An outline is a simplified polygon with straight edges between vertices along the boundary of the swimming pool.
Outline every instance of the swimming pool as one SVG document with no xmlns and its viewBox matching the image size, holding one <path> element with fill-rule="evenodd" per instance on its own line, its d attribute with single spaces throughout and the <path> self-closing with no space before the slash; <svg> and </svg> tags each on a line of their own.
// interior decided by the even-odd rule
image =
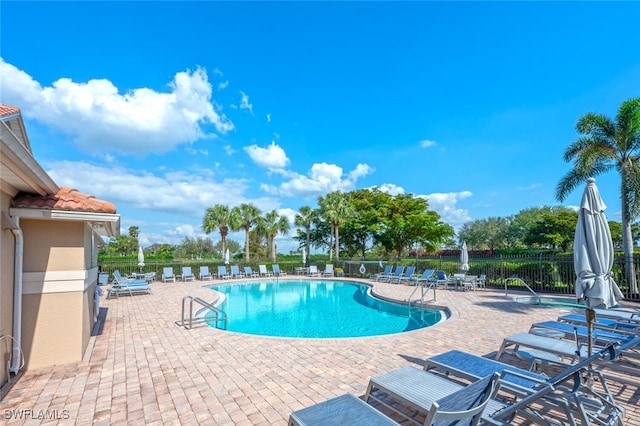
<svg viewBox="0 0 640 426">
<path fill-rule="evenodd" d="M 520 303 L 539 306 L 545 307 L 562 308 L 585 308 L 585 305 L 577 302 L 575 298 L 560 297 L 544 296 L 537 297 L 531 296 L 525 297 L 517 297 L 513 300 Z"/>
<path fill-rule="evenodd" d="M 409 308 L 408 306 L 384 301 L 370 296 L 368 285 L 339 281 L 317 280 L 267 280 L 254 282 L 238 282 L 231 284 L 210 286 L 225 295 L 225 301 L 218 307 L 227 314 L 227 330 L 241 333 L 281 337 L 329 338 L 374 336 L 404 332 L 430 326 L 443 320 L 445 316 L 440 310 Z"/>
</svg>

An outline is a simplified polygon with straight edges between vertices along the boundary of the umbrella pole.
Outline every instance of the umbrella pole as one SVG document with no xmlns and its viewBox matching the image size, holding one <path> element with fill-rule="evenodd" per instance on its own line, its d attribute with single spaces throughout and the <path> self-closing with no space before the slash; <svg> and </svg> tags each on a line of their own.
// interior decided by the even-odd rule
<svg viewBox="0 0 640 426">
<path fill-rule="evenodd" d="M 588 357 L 592 356 L 593 342 L 593 328 L 596 316 L 595 310 L 588 308 L 586 311 L 586 317 L 588 329 Z"/>
</svg>

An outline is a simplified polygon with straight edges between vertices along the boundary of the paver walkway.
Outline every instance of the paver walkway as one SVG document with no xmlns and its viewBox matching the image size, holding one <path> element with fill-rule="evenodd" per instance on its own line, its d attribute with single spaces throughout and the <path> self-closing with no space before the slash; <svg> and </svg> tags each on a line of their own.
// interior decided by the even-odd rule
<svg viewBox="0 0 640 426">
<path fill-rule="evenodd" d="M 4 421 L 8 424 L 124 424 L 285 425 L 291 411 L 346 393 L 364 395 L 369 377 L 409 365 L 421 366 L 425 358 L 454 348 L 482 355 L 496 352 L 504 336 L 529 329 L 532 322 L 554 319 L 567 309 L 544 308 L 517 303 L 499 291 L 461 292 L 438 290 L 436 304 L 449 307 L 452 317 L 445 322 L 429 328 L 389 336 L 340 339 L 304 339 L 274 338 L 242 335 L 202 326 L 189 330 L 175 325 L 180 316 L 182 296 L 191 295 L 212 301 L 213 293 L 201 281 L 183 283 L 153 283 L 154 294 L 103 300 L 104 323 L 84 361 L 76 364 L 26 372 L 0 404 Z M 627 425 L 640 425 L 639 390 L 631 387 L 619 387 L 617 397 L 627 410 Z M 404 300 L 414 287 L 376 283 L 374 291 L 386 297 Z M 35 413 L 58 414 L 58 420 L 19 420 L 11 417 L 12 410 L 31 410 Z"/>
</svg>

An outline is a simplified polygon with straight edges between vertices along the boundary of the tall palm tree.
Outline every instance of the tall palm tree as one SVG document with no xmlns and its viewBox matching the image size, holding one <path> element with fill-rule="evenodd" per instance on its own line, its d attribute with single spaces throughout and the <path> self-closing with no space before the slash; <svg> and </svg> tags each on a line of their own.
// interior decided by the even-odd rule
<svg viewBox="0 0 640 426">
<path fill-rule="evenodd" d="M 239 216 L 241 220 L 240 227 L 245 230 L 245 259 L 248 263 L 250 259 L 249 246 L 249 234 L 251 227 L 255 225 L 262 212 L 261 210 L 252 204 L 243 203 L 239 206 L 233 208 L 235 211 L 235 215 Z"/>
<path fill-rule="evenodd" d="M 202 229 L 208 234 L 218 229 L 221 237 L 221 244 L 222 254 L 224 255 L 226 248 L 226 240 L 229 230 L 238 229 L 240 221 L 240 217 L 237 212 L 225 205 L 217 204 L 212 207 L 207 208 L 203 220 Z"/>
<path fill-rule="evenodd" d="M 308 265 L 309 262 L 310 248 L 310 238 L 311 226 L 316 215 L 316 211 L 309 206 L 302 206 L 299 210 L 298 214 L 296 214 L 294 221 L 295 226 L 302 227 L 305 229 L 306 235 L 306 248 L 308 255 L 306 259 Z"/>
<path fill-rule="evenodd" d="M 567 162 L 574 161 L 573 168 L 558 183 L 555 197 L 562 202 L 572 190 L 587 179 L 612 170 L 617 170 L 621 176 L 621 204 L 625 269 L 627 282 L 632 292 L 638 293 L 633 257 L 633 241 L 630 223 L 637 217 L 640 210 L 640 98 L 633 98 L 621 103 L 615 121 L 601 114 L 589 113 L 577 120 L 576 129 L 581 136 L 566 148 L 563 159 Z"/>
<path fill-rule="evenodd" d="M 335 235 L 334 241 L 335 245 L 336 261 L 339 260 L 339 227 L 350 217 L 354 214 L 354 210 L 353 206 L 345 194 L 343 194 L 339 191 L 335 191 L 328 194 L 324 197 L 320 197 L 318 201 L 320 207 L 321 215 L 327 219 L 332 224 L 332 230 Z"/>
<path fill-rule="evenodd" d="M 276 210 L 269 211 L 271 212 L 266 213 L 264 217 L 259 218 L 256 228 L 259 232 L 261 234 L 267 237 L 269 247 L 271 256 L 273 262 L 276 262 L 276 253 L 275 238 L 278 233 L 285 234 L 290 231 L 290 225 L 288 219 L 284 216 L 280 216 Z"/>
</svg>

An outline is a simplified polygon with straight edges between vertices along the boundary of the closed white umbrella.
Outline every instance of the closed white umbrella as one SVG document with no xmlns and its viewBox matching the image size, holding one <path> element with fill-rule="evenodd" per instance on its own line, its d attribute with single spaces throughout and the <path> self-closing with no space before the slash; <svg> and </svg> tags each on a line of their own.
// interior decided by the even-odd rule
<svg viewBox="0 0 640 426">
<path fill-rule="evenodd" d="M 307 258 L 306 248 L 303 247 L 302 250 L 302 261 L 303 267 L 306 266 L 306 262 Z"/>
<path fill-rule="evenodd" d="M 140 269 L 140 273 L 142 273 L 142 269 L 144 266 L 144 251 L 142 251 L 142 246 L 138 246 L 138 266 Z"/>
<path fill-rule="evenodd" d="M 581 201 L 574 241 L 574 264 L 576 276 L 575 290 L 577 301 L 583 300 L 587 308 L 586 315 L 589 330 L 588 343 L 588 353 L 590 357 L 592 350 L 592 332 L 595 315 L 594 308 L 601 306 L 608 308 L 614 306 L 624 297 L 613 278 L 612 269 L 614 258 L 613 244 L 608 223 L 604 212 L 606 208 L 593 178 L 589 178 Z"/>
<path fill-rule="evenodd" d="M 138 255 L 138 265 L 140 268 L 144 267 L 145 263 L 144 262 L 144 254 L 143 250 L 141 246 L 139 246 Z"/>
<path fill-rule="evenodd" d="M 465 272 L 469 271 L 469 266 L 468 262 L 469 262 L 468 256 L 468 252 L 466 242 L 463 242 L 461 250 L 460 259 L 461 265 L 460 269 Z"/>
<path fill-rule="evenodd" d="M 229 249 L 226 249 L 225 255 L 224 258 L 224 263 L 228 265 L 230 262 L 230 254 Z"/>
</svg>

